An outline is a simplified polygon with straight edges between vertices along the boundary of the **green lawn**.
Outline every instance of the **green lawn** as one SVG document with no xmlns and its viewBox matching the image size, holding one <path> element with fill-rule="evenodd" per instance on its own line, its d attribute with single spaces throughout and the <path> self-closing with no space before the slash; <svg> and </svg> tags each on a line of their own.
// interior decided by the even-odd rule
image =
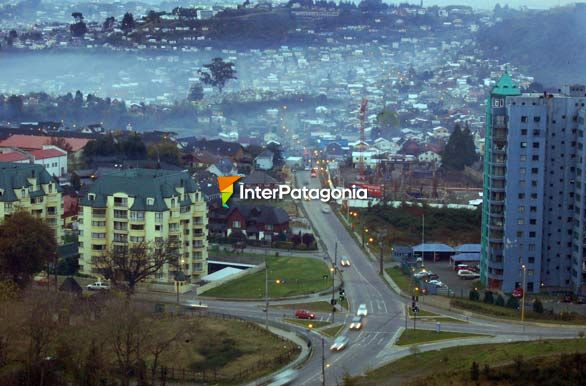
<svg viewBox="0 0 586 386">
<path fill-rule="evenodd" d="M 307 294 L 318 292 L 331 288 L 331 279 L 323 279 L 324 274 L 329 276 L 329 267 L 322 261 L 317 259 L 300 257 L 273 257 L 267 257 L 269 285 L 269 297 L 275 298 Z M 260 299 L 265 297 L 265 270 L 263 270 L 228 282 L 218 287 L 205 292 L 205 296 L 228 298 Z M 276 284 L 278 279 L 281 284 Z"/>
<path fill-rule="evenodd" d="M 337 325 L 339 326 L 335 326 L 324 328 L 319 330 L 320 333 L 329 337 L 334 337 L 343 329 L 344 325 Z"/>
<path fill-rule="evenodd" d="M 473 361 L 479 363 L 481 370 L 486 363 L 492 367 L 510 363 L 521 355 L 525 360 L 541 356 L 565 353 L 586 352 L 586 339 L 572 339 L 570 340 L 554 340 L 523 342 L 461 346 L 426 352 L 408 356 L 369 372 L 364 376 L 355 378 L 358 385 L 374 385 L 381 386 L 409 381 L 422 377 L 433 375 L 435 379 L 439 379 L 446 374 L 453 376 L 454 371 L 469 371 Z M 447 380 L 446 385 L 451 383 Z"/>
<path fill-rule="evenodd" d="M 436 313 L 419 309 L 421 310 L 417 313 L 417 317 L 439 317 L 440 315 Z M 411 310 L 411 307 L 407 307 L 408 313 L 409 316 L 413 318 L 414 314 Z"/>
<path fill-rule="evenodd" d="M 411 292 L 413 281 L 402 271 L 400 267 L 386 268 L 386 273 L 390 276 L 400 289 L 407 294 L 410 294 Z"/>
<path fill-rule="evenodd" d="M 430 322 L 434 322 L 459 323 L 469 323 L 464 320 L 459 319 L 441 315 L 436 313 L 424 310 L 420 310 L 417 316 L 418 320 Z M 410 307 L 407 307 L 408 316 L 412 319 L 414 315 Z"/>
<path fill-rule="evenodd" d="M 282 320 L 288 323 L 299 325 L 308 328 L 313 328 L 313 329 L 327 326 L 332 323 L 325 321 L 314 320 L 302 319 L 298 319 L 286 318 Z"/>
<path fill-rule="evenodd" d="M 521 311 L 492 304 L 488 304 L 481 301 L 474 301 L 467 299 L 453 299 L 450 303 L 452 307 L 471 311 L 483 315 L 505 319 L 520 320 Z M 540 314 L 533 312 L 531 307 L 527 305 L 525 315 L 525 321 L 559 324 L 580 325 L 586 323 L 586 316 L 577 314 L 557 315 Z"/>
<path fill-rule="evenodd" d="M 406 329 L 402 334 L 398 340 L 396 344 L 402 346 L 425 343 L 442 340 L 463 338 L 482 337 L 488 337 L 488 335 L 470 334 L 466 333 L 442 331 L 438 333 L 434 330 L 420 330 Z"/>
</svg>

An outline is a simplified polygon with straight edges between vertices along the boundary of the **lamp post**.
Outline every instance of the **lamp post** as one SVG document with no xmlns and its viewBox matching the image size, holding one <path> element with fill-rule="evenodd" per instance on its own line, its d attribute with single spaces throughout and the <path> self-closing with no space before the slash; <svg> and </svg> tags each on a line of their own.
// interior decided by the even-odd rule
<svg viewBox="0 0 586 386">
<path fill-rule="evenodd" d="M 525 311 L 525 302 L 526 282 L 526 267 L 523 263 L 522 267 L 523 275 L 523 282 L 522 287 L 523 291 L 522 296 L 521 315 L 521 319 L 522 323 L 524 321 Z"/>
<path fill-rule="evenodd" d="M 362 244 L 363 248 L 365 244 L 365 236 L 367 232 L 368 234 L 368 228 L 363 228 L 362 235 Z"/>
</svg>

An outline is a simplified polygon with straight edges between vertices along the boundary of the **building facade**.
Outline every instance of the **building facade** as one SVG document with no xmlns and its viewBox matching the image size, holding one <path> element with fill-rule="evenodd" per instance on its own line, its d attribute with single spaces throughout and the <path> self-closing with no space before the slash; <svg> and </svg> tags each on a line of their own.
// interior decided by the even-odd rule
<svg viewBox="0 0 586 386">
<path fill-rule="evenodd" d="M 61 244 L 63 233 L 61 218 L 63 211 L 63 203 L 60 185 L 54 181 L 42 165 L 0 162 L 0 222 L 20 210 L 28 212 L 46 222 L 50 227 L 54 229 L 57 242 Z"/>
<path fill-rule="evenodd" d="M 481 281 L 489 288 L 510 292 L 517 288 L 522 288 L 524 275 L 528 293 L 543 290 L 572 290 L 579 293 L 585 291 L 586 267 L 584 263 L 586 254 L 584 192 L 582 172 L 586 166 L 581 164 L 586 157 L 583 143 L 586 91 L 585 86 L 568 86 L 554 94 L 522 93 L 506 72 L 493 88 L 487 103 L 482 234 Z"/>
<path fill-rule="evenodd" d="M 198 278 L 207 274 L 207 208 L 201 190 L 188 173 L 156 169 L 129 169 L 107 173 L 94 182 L 80 200 L 79 236 L 80 260 L 80 271 L 89 274 L 100 274 L 95 260 L 111 249 L 125 247 L 133 243 L 144 243 L 149 246 L 159 242 L 174 241 L 179 248 L 180 270 L 193 281 Z M 166 283 L 172 282 L 175 276 L 176 268 L 166 265 L 151 281 Z"/>
</svg>

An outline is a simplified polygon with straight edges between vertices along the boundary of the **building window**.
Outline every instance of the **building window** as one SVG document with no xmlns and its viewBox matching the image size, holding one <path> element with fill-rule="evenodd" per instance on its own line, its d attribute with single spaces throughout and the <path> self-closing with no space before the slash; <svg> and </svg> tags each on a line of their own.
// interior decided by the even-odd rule
<svg viewBox="0 0 586 386">
<path fill-rule="evenodd" d="M 527 129 L 521 129 L 521 135 L 525 135 L 523 136 L 527 135 Z"/>
<path fill-rule="evenodd" d="M 539 142 L 533 142 L 532 146 L 534 149 L 538 149 L 540 147 Z"/>
<path fill-rule="evenodd" d="M 142 211 L 131 211 L 130 214 L 130 219 L 133 221 L 144 221 L 144 212 Z"/>
<path fill-rule="evenodd" d="M 144 230 L 144 224 L 131 224 L 131 225 L 130 229 L 133 230 Z"/>
<path fill-rule="evenodd" d="M 527 123 L 528 121 L 528 117 L 526 116 L 522 116 L 521 118 L 521 122 L 523 123 Z"/>
<path fill-rule="evenodd" d="M 163 221 L 164 213 L 162 212 L 155 212 L 155 222 L 159 222 L 159 223 Z"/>
<path fill-rule="evenodd" d="M 114 205 L 116 206 L 127 207 L 128 202 L 127 198 L 119 197 L 114 197 Z"/>
<path fill-rule="evenodd" d="M 533 118 L 534 122 L 540 122 L 540 118 L 542 117 L 539 116 L 534 116 Z"/>
<path fill-rule="evenodd" d="M 234 222 L 233 220 L 232 227 L 233 228 L 240 228 L 241 226 L 241 224 L 239 220 L 235 220 Z"/>
<path fill-rule="evenodd" d="M 95 227 L 105 227 L 106 223 L 105 221 L 97 221 L 93 220 L 92 222 L 92 226 Z"/>
<path fill-rule="evenodd" d="M 521 148 L 526 148 L 527 146 L 527 142 L 521 142 L 520 145 Z"/>
<path fill-rule="evenodd" d="M 99 239 L 104 239 L 106 236 L 106 234 L 104 233 L 92 233 L 92 238 Z"/>
</svg>

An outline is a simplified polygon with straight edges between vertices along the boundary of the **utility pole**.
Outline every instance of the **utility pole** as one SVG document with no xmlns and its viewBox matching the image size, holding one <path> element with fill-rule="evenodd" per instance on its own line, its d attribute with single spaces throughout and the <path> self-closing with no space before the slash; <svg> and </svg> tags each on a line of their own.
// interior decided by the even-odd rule
<svg viewBox="0 0 586 386">
<path fill-rule="evenodd" d="M 321 338 L 322 348 L 322 359 L 321 363 L 322 371 L 322 386 L 324 386 L 326 385 L 325 378 L 325 342 L 323 337 Z"/>
<path fill-rule="evenodd" d="M 337 240 L 335 244 L 334 262 L 333 266 L 331 270 L 332 278 L 332 296 L 331 300 L 332 312 L 332 323 L 334 323 L 335 317 L 335 278 L 337 267 L 337 247 L 338 245 Z"/>
<path fill-rule="evenodd" d="M 525 311 L 525 302 L 526 282 L 526 267 L 523 263 L 522 267 L 523 273 L 523 291 L 522 296 L 521 315 L 521 319 L 522 323 L 524 321 Z"/>
<path fill-rule="evenodd" d="M 269 303 L 268 284 L 268 270 L 267 257 L 265 252 L 265 329 L 268 330 L 268 325 L 269 307 Z"/>
<path fill-rule="evenodd" d="M 379 273 L 382 277 L 383 273 L 383 243 L 382 236 L 379 243 L 380 245 L 380 260 L 379 265 L 380 263 L 379 272 Z"/>
</svg>

